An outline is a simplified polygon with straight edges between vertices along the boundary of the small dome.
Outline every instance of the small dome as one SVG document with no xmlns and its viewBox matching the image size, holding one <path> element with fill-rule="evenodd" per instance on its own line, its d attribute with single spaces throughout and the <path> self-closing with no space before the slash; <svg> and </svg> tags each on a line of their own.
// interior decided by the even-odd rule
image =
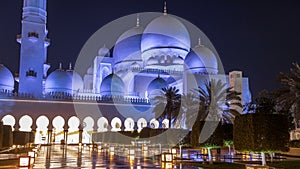
<svg viewBox="0 0 300 169">
<path fill-rule="evenodd" d="M 87 69 L 87 74 L 89 75 L 93 75 L 93 67 L 92 66 Z"/>
<path fill-rule="evenodd" d="M 77 91 L 83 89 L 83 81 L 79 74 L 78 74 L 72 70 L 65 71 L 61 69 L 57 69 L 48 76 L 45 83 L 45 92 L 47 93 L 56 92 L 63 93 L 67 93 L 72 94 Z"/>
<path fill-rule="evenodd" d="M 150 85 L 149 83 L 147 91 L 149 95 L 154 95 L 155 92 L 155 95 L 157 91 L 161 91 L 163 87 L 164 88 L 168 86 L 168 85 L 166 81 L 160 77 L 158 77 L 156 78 L 150 82 Z"/>
<path fill-rule="evenodd" d="M 130 61 L 142 61 L 141 56 L 141 39 L 144 28 L 140 26 L 136 26 L 128 30 L 121 35 L 118 39 L 116 43 L 114 48 L 113 55 L 114 61 L 116 65 L 123 62 Z"/>
<path fill-rule="evenodd" d="M 83 89 L 83 80 L 79 74 L 73 70 L 69 70 L 65 71 L 67 72 L 71 79 L 72 85 L 72 89 L 73 93 L 76 92 L 78 92 Z"/>
<path fill-rule="evenodd" d="M 164 54 L 179 56 L 184 59 L 190 49 L 190 38 L 189 33 L 185 26 L 176 18 L 167 14 L 168 15 L 163 15 L 153 20 L 149 23 L 145 29 L 142 38 L 141 45 L 142 57 L 145 62 L 149 57 L 157 55 Z"/>
<path fill-rule="evenodd" d="M 0 64 L 0 90 L 6 90 L 11 92 L 12 90 L 13 92 L 14 86 L 14 78 L 12 74 L 9 69 L 4 66 L 5 65 Z"/>
<path fill-rule="evenodd" d="M 71 93 L 72 87 L 72 82 L 69 76 L 66 71 L 65 71 L 61 69 L 58 69 L 51 73 L 50 73 L 46 80 L 45 85 L 45 92 L 47 93 L 56 92 L 67 93 Z"/>
<path fill-rule="evenodd" d="M 217 59 L 213 52 L 208 48 L 200 44 L 196 46 L 195 46 L 192 50 L 187 56 L 185 60 L 186 69 L 195 71 L 203 73 L 216 74 L 218 73 L 218 64 Z"/>
<path fill-rule="evenodd" d="M 108 48 L 107 49 L 105 45 L 99 49 L 98 54 L 100 56 L 106 57 L 110 57 L 110 52 Z"/>
<path fill-rule="evenodd" d="M 112 73 L 104 78 L 101 84 L 100 89 L 100 94 L 103 96 L 110 96 L 117 95 L 122 96 L 124 93 L 124 83 L 120 77 L 115 74 Z"/>
</svg>

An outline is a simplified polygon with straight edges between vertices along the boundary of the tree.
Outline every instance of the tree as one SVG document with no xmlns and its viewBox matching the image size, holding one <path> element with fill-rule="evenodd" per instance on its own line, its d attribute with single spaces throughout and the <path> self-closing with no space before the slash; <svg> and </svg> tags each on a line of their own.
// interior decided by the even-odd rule
<svg viewBox="0 0 300 169">
<path fill-rule="evenodd" d="M 162 94 L 155 97 L 154 98 L 154 99 L 156 102 L 154 109 L 155 114 L 156 112 L 156 116 L 158 119 L 162 119 L 167 118 L 169 121 L 169 128 L 171 128 L 173 123 L 174 122 L 175 122 L 178 116 L 180 110 L 181 100 L 181 96 L 179 93 L 179 89 L 178 89 L 175 87 L 170 87 L 166 88 L 162 88 Z"/>
<path fill-rule="evenodd" d="M 289 136 L 288 127 L 287 117 L 280 114 L 253 113 L 249 114 L 246 114 L 239 116 L 235 119 L 234 130 L 233 128 L 234 143 L 235 149 L 243 152 L 257 152 L 262 153 L 262 164 L 265 165 L 266 163 L 264 156 L 264 153 L 269 152 L 288 151 Z"/>
<path fill-rule="evenodd" d="M 242 108 L 240 93 L 232 90 L 232 88 L 226 88 L 226 83 L 224 83 L 220 80 L 211 79 L 213 80 L 210 81 L 206 81 L 203 87 L 197 87 L 199 88 L 193 90 L 199 98 L 200 108 L 201 111 L 198 113 L 205 113 L 203 114 L 199 114 L 199 118 L 196 120 L 206 120 L 204 119 L 210 120 L 217 121 L 221 120 L 222 122 L 233 123 L 234 121 L 235 116 L 239 115 L 238 111 L 234 110 L 235 109 L 230 108 L 230 104 L 233 104 Z M 227 105 L 227 109 L 225 109 L 226 107 Z"/>
<path fill-rule="evenodd" d="M 192 93 L 187 93 L 189 94 L 184 94 L 181 98 L 181 112 L 182 116 L 180 120 L 180 117 L 176 120 L 181 121 L 185 121 L 185 125 L 187 129 L 191 129 L 196 120 L 200 120 L 198 116 L 198 114 L 202 114 L 200 113 L 198 113 L 200 108 L 199 98 L 194 94 Z"/>
<path fill-rule="evenodd" d="M 212 160 L 210 152 L 211 148 L 215 148 L 223 145 L 223 142 L 225 138 L 222 124 L 233 123 L 236 116 L 240 115 L 238 112 L 230 107 L 230 104 L 233 104 L 242 107 L 241 102 L 240 93 L 232 90 L 232 88 L 226 88 L 226 84 L 219 80 L 212 79 L 210 82 L 208 81 L 205 82 L 204 86 L 200 87 L 199 85 L 198 89 L 192 90 L 196 93 L 194 94 L 199 97 L 199 105 L 198 114 L 196 118 L 196 121 L 193 126 L 191 136 L 191 144 L 194 146 L 200 145 L 206 147 L 208 151 L 209 156 L 209 160 Z M 226 140 L 228 141 L 230 137 Z"/>
<path fill-rule="evenodd" d="M 281 88 L 274 92 L 277 99 L 276 100 L 278 108 L 283 112 L 290 112 L 294 118 L 295 126 L 298 122 L 299 124 L 300 116 L 300 67 L 298 63 L 293 63 L 294 67 L 290 69 L 290 73 L 280 73 L 278 79 L 282 86 Z"/>
<path fill-rule="evenodd" d="M 276 107 L 276 103 L 275 98 L 273 94 L 268 92 L 267 90 L 262 90 L 258 95 L 252 102 L 245 105 L 244 111 L 247 113 L 258 113 L 269 114 L 273 114 L 277 112 Z"/>
</svg>

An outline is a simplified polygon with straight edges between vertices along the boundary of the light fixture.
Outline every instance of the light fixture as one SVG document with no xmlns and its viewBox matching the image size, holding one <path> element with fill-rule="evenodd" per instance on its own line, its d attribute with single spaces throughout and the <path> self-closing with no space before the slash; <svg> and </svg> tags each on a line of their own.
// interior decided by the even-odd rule
<svg viewBox="0 0 300 169">
<path fill-rule="evenodd" d="M 168 162 L 172 162 L 173 160 L 173 155 L 170 153 L 162 153 L 161 156 L 161 161 L 167 163 Z"/>
<path fill-rule="evenodd" d="M 143 147 L 143 151 L 148 151 L 148 147 L 144 145 Z"/>
<path fill-rule="evenodd" d="M 173 169 L 172 163 L 168 162 L 167 163 L 163 162 L 162 163 L 161 165 L 162 169 Z"/>
<path fill-rule="evenodd" d="M 135 154 L 135 150 L 133 149 L 129 149 L 129 155 L 134 155 Z"/>
<path fill-rule="evenodd" d="M 18 162 L 18 166 L 21 167 L 29 167 L 30 165 L 31 159 L 30 161 L 31 157 L 29 156 L 20 156 Z"/>
<path fill-rule="evenodd" d="M 171 151 L 171 152 L 174 156 L 174 153 L 176 156 L 177 152 L 177 149 L 176 148 L 172 148 Z"/>
</svg>

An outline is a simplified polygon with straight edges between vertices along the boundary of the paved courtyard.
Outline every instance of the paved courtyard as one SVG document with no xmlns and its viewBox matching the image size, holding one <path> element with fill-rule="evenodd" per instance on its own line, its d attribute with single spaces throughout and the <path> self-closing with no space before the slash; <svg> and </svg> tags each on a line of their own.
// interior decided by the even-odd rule
<svg viewBox="0 0 300 169">
<path fill-rule="evenodd" d="M 52 146 L 42 146 L 33 168 L 39 169 L 50 168 L 92 168 L 107 169 L 111 168 L 122 169 L 131 168 L 129 169 L 156 168 L 162 168 L 160 160 L 154 157 L 120 156 L 116 155 L 112 155 L 106 151 L 93 152 L 88 147 L 84 147 L 80 152 L 79 146 L 70 146 L 54 145 Z M 174 168 L 191 168 L 193 167 L 176 166 L 171 167 Z"/>
</svg>

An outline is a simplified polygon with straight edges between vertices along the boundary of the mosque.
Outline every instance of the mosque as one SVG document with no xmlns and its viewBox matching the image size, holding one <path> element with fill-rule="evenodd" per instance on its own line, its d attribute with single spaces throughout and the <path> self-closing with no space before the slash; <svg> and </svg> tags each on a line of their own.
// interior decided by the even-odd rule
<svg viewBox="0 0 300 169">
<path fill-rule="evenodd" d="M 8 67 L 0 64 L 0 117 L 5 125 L 10 125 L 15 131 L 32 131 L 36 132 L 35 143 L 54 143 L 64 139 L 68 143 L 91 142 L 91 133 L 95 132 L 118 131 L 123 130 L 127 131 L 140 130 L 146 126 L 154 128 L 167 127 L 169 120 L 157 121 L 153 112 L 153 106 L 150 100 L 160 92 L 162 88 L 173 86 L 179 89 L 181 94 L 187 93 L 201 84 L 207 79 L 225 77 L 227 85 L 242 93 L 242 102 L 246 103 L 251 101 L 251 96 L 248 77 L 243 77 L 241 71 L 233 71 L 228 74 L 219 73 L 219 67 L 217 57 L 213 51 L 199 42 L 195 47 L 191 46 L 191 39 L 189 31 L 180 20 L 167 13 L 166 5 L 162 14 L 143 27 L 139 24 L 139 17 L 134 27 L 124 32 L 118 39 L 112 49 L 108 49 L 103 44 L 90 67 L 86 70 L 86 74 L 82 76 L 73 69 L 71 64 L 66 71 L 60 65 L 54 72 L 48 72 L 50 66 L 47 62 L 47 47 L 51 44 L 47 36 L 48 32 L 46 25 L 47 17 L 46 0 L 24 0 L 21 34 L 17 36 L 17 40 L 20 44 L 20 58 L 19 77 L 14 77 Z M 14 84 L 18 81 L 18 87 Z"/>
</svg>

